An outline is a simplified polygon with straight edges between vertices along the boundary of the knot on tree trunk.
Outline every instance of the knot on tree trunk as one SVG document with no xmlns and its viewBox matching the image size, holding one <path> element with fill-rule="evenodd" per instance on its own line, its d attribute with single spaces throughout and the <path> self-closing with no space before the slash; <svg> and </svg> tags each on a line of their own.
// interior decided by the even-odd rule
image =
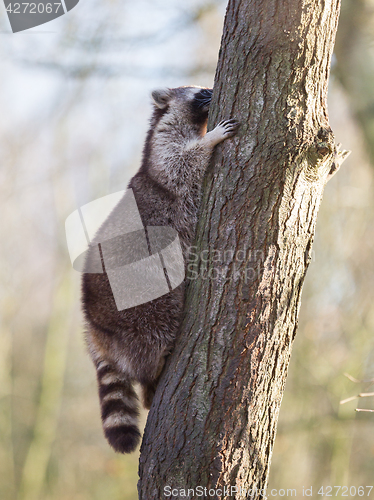
<svg viewBox="0 0 374 500">
<path fill-rule="evenodd" d="M 315 140 L 315 142 L 317 153 L 320 157 L 322 159 L 332 154 L 335 150 L 335 140 L 334 135 L 330 127 L 325 128 L 321 127 L 319 130 Z"/>
<path fill-rule="evenodd" d="M 334 135 L 330 127 L 321 127 L 316 135 L 313 143 L 308 152 L 307 159 L 307 168 L 305 173 L 308 180 L 312 182 L 320 181 L 327 182 L 338 170 L 343 162 L 351 152 L 349 151 L 340 151 L 341 144 L 336 145 Z"/>
</svg>

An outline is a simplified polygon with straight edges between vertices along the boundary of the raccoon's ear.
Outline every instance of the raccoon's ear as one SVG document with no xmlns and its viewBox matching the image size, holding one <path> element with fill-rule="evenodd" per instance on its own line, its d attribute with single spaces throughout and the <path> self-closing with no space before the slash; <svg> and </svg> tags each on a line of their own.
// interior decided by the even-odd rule
<svg viewBox="0 0 374 500">
<path fill-rule="evenodd" d="M 153 91 L 151 95 L 155 105 L 159 108 L 162 109 L 166 108 L 172 96 L 171 93 L 170 89 L 166 88 L 162 89 L 158 89 Z"/>
</svg>

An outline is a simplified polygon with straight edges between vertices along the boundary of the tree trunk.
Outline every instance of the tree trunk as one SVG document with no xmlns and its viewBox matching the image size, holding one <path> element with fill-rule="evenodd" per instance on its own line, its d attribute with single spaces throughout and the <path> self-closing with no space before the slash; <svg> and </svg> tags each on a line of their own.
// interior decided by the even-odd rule
<svg viewBox="0 0 374 500">
<path fill-rule="evenodd" d="M 140 500 L 158 500 L 162 498 L 194 498 L 191 490 L 202 486 L 212 490 L 206 498 L 247 498 L 248 490 L 262 490 L 266 488 L 279 411 L 293 342 L 296 330 L 302 285 L 310 259 L 317 214 L 325 184 L 330 174 L 342 160 L 342 155 L 336 151 L 333 135 L 329 127 L 326 104 L 328 77 L 340 6 L 339 0 L 321 2 L 316 0 L 229 0 L 215 82 L 208 129 L 223 118 L 234 118 L 242 122 L 238 135 L 217 148 L 206 178 L 201 212 L 197 232 L 197 247 L 191 255 L 185 317 L 180 336 L 161 379 L 148 419 L 141 450 L 139 492 Z"/>
</svg>

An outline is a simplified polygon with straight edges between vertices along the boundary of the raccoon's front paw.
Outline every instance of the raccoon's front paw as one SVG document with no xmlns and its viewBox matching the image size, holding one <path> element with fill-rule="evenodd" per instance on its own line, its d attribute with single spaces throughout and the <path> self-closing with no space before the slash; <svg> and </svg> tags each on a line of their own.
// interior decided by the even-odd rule
<svg viewBox="0 0 374 500">
<path fill-rule="evenodd" d="M 219 129 L 219 130 L 222 135 L 222 140 L 226 139 L 235 135 L 240 125 L 241 124 L 234 119 L 229 119 L 231 120 L 225 120 L 221 121 L 215 129 Z"/>
<path fill-rule="evenodd" d="M 235 135 L 240 125 L 240 123 L 233 119 L 228 120 L 224 120 L 219 123 L 212 131 L 208 132 L 205 136 L 206 140 L 210 142 L 210 144 L 214 146 L 228 138 L 229 138 Z"/>
</svg>

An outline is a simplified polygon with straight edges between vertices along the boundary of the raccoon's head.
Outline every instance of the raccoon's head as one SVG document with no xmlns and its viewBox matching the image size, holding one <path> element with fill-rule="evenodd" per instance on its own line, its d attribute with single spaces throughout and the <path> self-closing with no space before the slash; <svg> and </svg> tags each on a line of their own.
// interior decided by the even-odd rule
<svg viewBox="0 0 374 500">
<path fill-rule="evenodd" d="M 181 87 L 172 89 L 160 89 L 152 91 L 152 96 L 155 107 L 155 115 L 157 115 L 159 122 L 172 127 L 176 127 L 182 131 L 188 131 L 188 129 L 199 135 L 203 135 L 206 131 L 209 107 L 212 95 L 212 89 L 197 87 Z"/>
</svg>

